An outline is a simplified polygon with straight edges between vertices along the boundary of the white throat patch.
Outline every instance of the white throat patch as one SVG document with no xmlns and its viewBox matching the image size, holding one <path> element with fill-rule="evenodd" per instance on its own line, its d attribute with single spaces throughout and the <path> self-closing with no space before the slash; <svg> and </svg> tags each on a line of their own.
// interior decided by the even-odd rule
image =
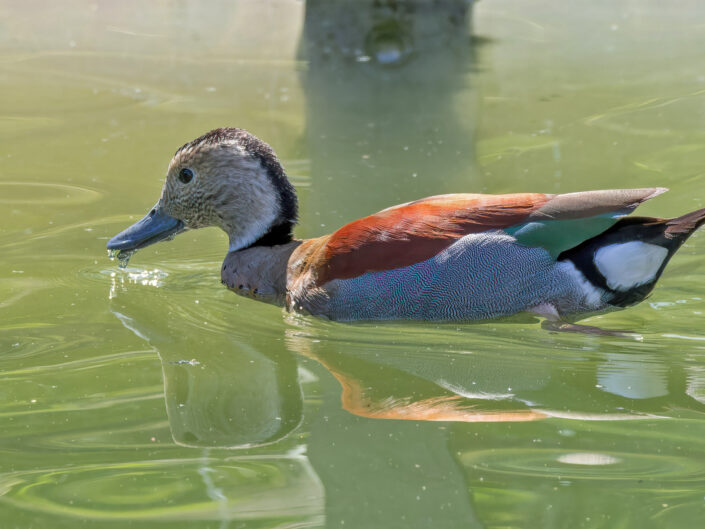
<svg viewBox="0 0 705 529">
<path fill-rule="evenodd" d="M 596 252 L 594 259 L 595 264 L 611 289 L 621 291 L 625 291 L 653 280 L 668 254 L 668 250 L 660 246 L 639 241 L 632 241 L 623 243 L 612 244 L 601 248 Z"/>
<path fill-rule="evenodd" d="M 276 218 L 278 216 L 274 213 L 269 214 L 260 219 L 254 219 L 247 229 L 240 233 L 235 237 L 231 237 L 229 243 L 229 253 L 246 247 L 253 243 L 265 234 Z"/>
</svg>

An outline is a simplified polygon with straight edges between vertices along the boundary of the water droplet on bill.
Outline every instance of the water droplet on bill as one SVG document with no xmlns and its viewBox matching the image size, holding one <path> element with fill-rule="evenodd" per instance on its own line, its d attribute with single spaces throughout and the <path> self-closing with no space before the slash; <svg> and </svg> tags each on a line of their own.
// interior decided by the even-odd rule
<svg viewBox="0 0 705 529">
<path fill-rule="evenodd" d="M 118 264 L 119 268 L 126 268 L 132 255 L 137 251 L 135 250 L 108 250 L 108 256 L 110 260 L 118 259 Z"/>
</svg>

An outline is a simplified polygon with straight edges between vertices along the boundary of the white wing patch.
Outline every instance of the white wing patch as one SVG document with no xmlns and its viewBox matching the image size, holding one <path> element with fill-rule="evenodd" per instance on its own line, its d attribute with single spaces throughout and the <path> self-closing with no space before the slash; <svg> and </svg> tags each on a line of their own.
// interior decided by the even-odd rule
<svg viewBox="0 0 705 529">
<path fill-rule="evenodd" d="M 605 278 L 608 286 L 614 290 L 625 291 L 653 280 L 668 254 L 668 250 L 660 246 L 638 241 L 627 242 L 609 245 L 599 249 L 595 254 L 594 261 L 598 269 Z"/>
</svg>

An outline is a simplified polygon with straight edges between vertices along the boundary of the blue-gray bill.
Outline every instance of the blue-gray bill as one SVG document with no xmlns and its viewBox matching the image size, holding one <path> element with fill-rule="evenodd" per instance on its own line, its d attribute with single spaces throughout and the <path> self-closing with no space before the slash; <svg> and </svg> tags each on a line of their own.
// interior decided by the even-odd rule
<svg viewBox="0 0 705 529">
<path fill-rule="evenodd" d="M 113 256 L 116 252 L 121 262 L 126 262 L 135 251 L 160 241 L 167 240 L 184 230 L 185 226 L 183 222 L 167 214 L 157 205 L 143 218 L 128 228 L 111 238 L 107 244 L 107 248 Z"/>
</svg>

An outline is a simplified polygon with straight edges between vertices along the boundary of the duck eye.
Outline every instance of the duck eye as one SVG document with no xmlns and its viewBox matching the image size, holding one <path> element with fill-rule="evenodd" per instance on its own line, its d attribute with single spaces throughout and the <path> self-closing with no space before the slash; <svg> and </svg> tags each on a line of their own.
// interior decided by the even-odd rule
<svg viewBox="0 0 705 529">
<path fill-rule="evenodd" d="M 185 184 L 190 182 L 192 179 L 194 175 L 192 170 L 188 168 L 182 168 L 179 173 L 178 177 L 181 182 Z"/>
</svg>

